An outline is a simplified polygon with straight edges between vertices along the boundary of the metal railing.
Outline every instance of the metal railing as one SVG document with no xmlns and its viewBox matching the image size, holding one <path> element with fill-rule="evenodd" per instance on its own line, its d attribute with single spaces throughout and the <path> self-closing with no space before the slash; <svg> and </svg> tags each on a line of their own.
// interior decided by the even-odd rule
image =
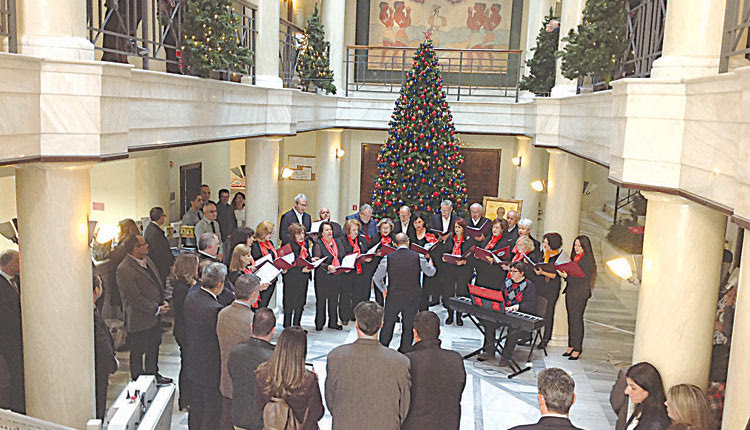
<svg viewBox="0 0 750 430">
<path fill-rule="evenodd" d="M 620 209 L 634 202 L 637 197 L 640 193 L 638 190 L 632 189 L 625 189 L 625 195 L 621 198 L 621 188 L 618 186 L 616 189 L 615 201 L 613 217 L 613 224 L 617 224 L 617 220 Z"/>
<path fill-rule="evenodd" d="M 17 53 L 16 6 L 16 0 L 0 0 L 0 51 L 2 50 L 5 43 L 7 41 L 8 52 L 13 53 Z"/>
<path fill-rule="evenodd" d="M 443 80 L 443 89 L 448 97 L 453 97 L 457 100 L 469 96 L 492 97 L 514 97 L 518 102 L 523 50 L 461 49 L 435 48 L 436 54 L 439 59 L 441 75 Z M 417 49 L 413 47 L 389 47 L 356 45 L 347 47 L 345 76 L 347 97 L 351 91 L 388 93 L 399 92 L 407 72 L 412 68 L 413 56 Z"/>
<path fill-rule="evenodd" d="M 724 73 L 728 71 L 730 58 L 741 55 L 750 60 L 750 17 L 750 0 L 727 0 L 726 4 L 721 56 L 719 66 L 719 72 Z M 744 40 L 744 46 L 741 44 Z"/>
<path fill-rule="evenodd" d="M 252 84 L 255 84 L 255 66 L 257 59 L 254 54 L 256 50 L 257 31 L 256 20 L 257 8 L 246 0 L 233 0 L 235 12 L 239 15 L 240 21 L 237 31 L 237 35 L 240 45 L 249 49 L 253 54 L 253 61 L 246 73 L 252 77 Z"/>
<path fill-rule="evenodd" d="M 279 75 L 283 82 L 284 88 L 296 88 L 299 84 L 299 77 L 297 71 L 297 67 L 301 38 L 304 32 L 302 28 L 289 21 L 281 18 L 279 26 L 280 36 L 279 63 Z"/>
</svg>

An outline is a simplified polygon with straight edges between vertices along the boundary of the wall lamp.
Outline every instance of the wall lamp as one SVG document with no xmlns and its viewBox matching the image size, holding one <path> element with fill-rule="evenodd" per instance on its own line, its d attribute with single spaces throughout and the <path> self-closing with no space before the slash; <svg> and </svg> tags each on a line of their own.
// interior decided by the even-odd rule
<svg viewBox="0 0 750 430">
<path fill-rule="evenodd" d="M 634 266 L 635 262 L 631 263 L 629 259 L 625 257 L 616 257 L 606 262 L 606 266 L 617 276 L 622 279 L 630 282 L 634 284 L 640 284 L 640 281 L 636 275 L 634 271 Z"/>
<path fill-rule="evenodd" d="M 345 153 L 345 152 L 343 149 L 339 148 L 337 148 L 335 152 L 335 155 L 337 159 L 340 159 L 344 157 Z"/>
<path fill-rule="evenodd" d="M 281 178 L 284 179 L 288 179 L 294 174 L 294 170 L 288 167 L 284 167 L 281 172 Z"/>
<path fill-rule="evenodd" d="M 522 156 L 516 156 L 511 159 L 511 163 L 515 166 L 519 168 L 522 162 Z"/>
<path fill-rule="evenodd" d="M 532 181 L 530 184 L 531 188 L 540 193 L 545 191 L 546 187 L 546 181 L 541 179 L 537 179 L 539 180 Z"/>
</svg>

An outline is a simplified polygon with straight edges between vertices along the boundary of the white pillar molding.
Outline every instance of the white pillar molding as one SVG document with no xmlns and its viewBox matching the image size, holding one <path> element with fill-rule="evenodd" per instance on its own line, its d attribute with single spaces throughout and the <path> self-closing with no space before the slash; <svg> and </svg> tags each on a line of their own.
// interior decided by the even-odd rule
<svg viewBox="0 0 750 430">
<path fill-rule="evenodd" d="M 283 88 L 283 82 L 279 75 L 279 49 L 280 31 L 279 27 L 280 11 L 279 1 L 273 0 L 258 0 L 258 10 L 256 14 L 258 31 L 256 38 L 257 42 L 255 56 L 256 78 L 256 85 L 262 87 L 279 88 Z"/>
<path fill-rule="evenodd" d="M 532 50 L 536 45 L 536 40 L 544 20 L 550 9 L 554 7 L 555 0 L 530 0 L 529 4 L 526 37 L 526 43 L 524 55 L 526 61 L 532 58 L 534 53 Z M 528 67 L 524 65 L 525 74 L 529 73 Z"/>
<path fill-rule="evenodd" d="M 330 67 L 333 72 L 333 82 L 337 90 L 337 94 L 342 94 L 344 90 L 344 66 L 343 66 L 345 47 L 344 46 L 346 0 L 325 0 L 322 4 L 321 19 L 325 32 L 325 40 L 330 42 L 330 53 L 329 57 Z"/>
<path fill-rule="evenodd" d="M 88 245 L 88 221 L 91 202 L 90 193 L 90 170 L 94 163 L 35 163 L 16 167 L 16 190 L 19 226 L 19 245 L 22 273 L 21 302 L 23 327 L 26 403 L 28 415 L 73 428 L 85 428 L 87 421 L 95 416 L 93 305 L 91 258 Z"/>
<path fill-rule="evenodd" d="M 534 148 L 531 138 L 524 136 L 516 136 L 517 148 L 516 156 L 520 158 L 520 166 L 515 167 L 516 171 L 514 194 L 514 199 L 523 200 L 521 217 L 530 219 L 534 222 L 532 233 L 535 237 L 540 237 L 542 233 L 542 227 L 539 223 L 539 213 L 542 194 L 532 189 L 530 183 L 536 180 L 547 180 L 546 164 L 547 166 L 545 150 Z"/>
<path fill-rule="evenodd" d="M 266 220 L 271 222 L 276 226 L 274 236 L 278 237 L 279 211 L 279 147 L 282 137 L 261 137 L 246 139 L 245 153 L 246 175 L 246 198 L 248 202 L 246 206 L 246 215 L 247 225 L 253 228 L 262 221 Z"/>
<path fill-rule="evenodd" d="M 18 17 L 19 53 L 25 55 L 48 58 L 75 60 L 94 60 L 94 46 L 87 40 L 86 2 L 77 0 L 58 0 L 51 2 L 44 0 L 19 0 L 17 5 Z"/>
<path fill-rule="evenodd" d="M 727 217 L 718 212 L 680 197 L 654 192 L 643 192 L 648 201 L 643 250 L 643 271 L 638 304 L 633 356 L 633 363 L 647 361 L 653 364 L 661 374 L 665 388 L 680 383 L 691 383 L 705 388 L 709 373 L 720 272 Z"/>
<path fill-rule="evenodd" d="M 722 43 L 722 31 L 724 27 L 724 17 L 726 5 L 726 0 L 705 1 L 701 0 L 680 0 L 667 3 L 662 56 L 654 62 L 651 77 L 656 78 L 686 78 L 717 74 Z"/>
<path fill-rule="evenodd" d="M 582 22 L 582 14 L 586 0 L 563 0 L 562 5 L 560 21 L 559 41 L 558 49 L 562 50 L 566 43 L 561 40 L 568 35 L 569 31 Z M 556 66 L 556 74 L 555 85 L 551 91 L 551 97 L 565 97 L 575 95 L 576 93 L 577 82 L 563 77 L 561 73 L 561 64 L 562 60 L 558 58 Z"/>
<path fill-rule="evenodd" d="M 311 213 L 316 214 L 320 207 L 326 207 L 330 209 L 331 213 L 331 220 L 342 220 L 344 214 L 339 213 L 341 165 L 341 160 L 337 156 L 337 150 L 341 149 L 342 137 L 343 129 L 327 129 L 316 132 L 317 141 L 316 148 L 316 179 L 317 199 L 316 206 L 310 209 Z"/>
<path fill-rule="evenodd" d="M 735 309 L 732 338 L 722 425 L 722 430 L 743 429 L 750 414 L 750 405 L 747 401 L 747 397 L 750 393 L 750 344 L 750 231 L 746 230 L 744 236 L 740 273 Z"/>
</svg>

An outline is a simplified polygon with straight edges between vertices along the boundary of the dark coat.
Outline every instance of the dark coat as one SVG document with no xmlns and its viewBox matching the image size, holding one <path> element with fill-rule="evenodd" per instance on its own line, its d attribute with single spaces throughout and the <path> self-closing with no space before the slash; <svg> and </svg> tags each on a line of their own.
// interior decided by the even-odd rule
<svg viewBox="0 0 750 430">
<path fill-rule="evenodd" d="M 295 417 L 302 425 L 302 430 L 316 430 L 319 428 L 317 423 L 323 416 L 325 411 L 323 405 L 318 379 L 316 374 L 312 372 L 308 372 L 307 376 L 300 387 L 288 397 L 284 399 L 291 409 Z M 265 405 L 271 400 L 271 396 L 265 393 L 268 387 L 267 378 L 267 372 L 259 371 L 257 375 L 257 381 L 254 401 L 256 410 L 262 411 Z"/>
<path fill-rule="evenodd" d="M 321 264 L 314 270 L 315 274 L 315 282 L 321 282 L 321 285 L 326 286 L 331 282 L 337 282 L 342 274 L 334 275 L 328 273 L 328 267 L 333 263 L 333 257 L 324 244 L 322 238 L 314 242 L 312 255 L 315 257 L 326 258 L 326 261 Z M 339 264 L 345 255 L 345 249 L 343 244 L 339 238 L 333 238 L 337 245 L 338 255 Z"/>
<path fill-rule="evenodd" d="M 233 386 L 232 421 L 235 426 L 248 430 L 261 429 L 263 425 L 262 418 L 262 412 L 254 407 L 255 386 L 256 384 L 255 371 L 260 364 L 270 359 L 275 346 L 258 338 L 252 338 L 246 343 L 235 346 L 230 353 L 227 366 Z"/>
<path fill-rule="evenodd" d="M 364 223 L 359 216 L 359 213 L 347 215 L 345 219 L 348 220 L 353 219 L 359 221 L 362 226 L 360 232 L 365 236 L 370 238 L 377 233 L 377 221 L 372 216 L 368 223 Z"/>
<path fill-rule="evenodd" d="M 217 204 L 217 217 L 216 221 L 218 222 L 221 234 L 221 240 L 226 241 L 232 233 L 237 227 L 237 220 L 233 209 L 231 205 L 219 202 Z M 227 252 L 231 254 L 231 250 Z"/>
<path fill-rule="evenodd" d="M 103 419 L 106 407 L 106 397 L 109 375 L 114 373 L 117 369 L 117 363 L 114 350 L 114 343 L 107 325 L 104 319 L 98 310 L 94 307 L 94 338 L 95 360 L 96 417 Z"/>
<path fill-rule="evenodd" d="M 125 309 L 125 328 L 129 333 L 143 331 L 149 329 L 160 323 L 161 317 L 157 313 L 159 307 L 164 300 L 164 291 L 159 279 L 156 267 L 152 260 L 146 256 L 148 269 L 144 269 L 132 256 L 126 256 L 117 268 L 116 274 L 117 284 L 120 290 Z"/>
<path fill-rule="evenodd" d="M 442 219 L 442 215 L 439 213 L 431 215 L 433 216 L 430 218 L 429 227 L 430 229 L 440 231 L 444 234 L 448 232 L 453 232 L 453 226 L 455 222 L 459 217 L 454 214 L 456 213 L 451 213 L 449 226 L 448 227 L 448 231 L 443 231 Z"/>
<path fill-rule="evenodd" d="M 144 237 L 149 246 L 149 256 L 156 266 L 162 285 L 166 285 L 166 280 L 170 273 L 175 260 L 170 248 L 168 240 L 165 235 L 164 231 L 154 223 L 150 221 L 144 232 Z"/>
<path fill-rule="evenodd" d="M 293 208 L 281 215 L 279 226 L 279 237 L 282 243 L 282 245 L 291 242 L 293 238 L 290 238 L 288 230 L 289 226 L 293 223 L 299 223 L 298 219 L 295 213 Z M 310 231 L 312 222 L 311 216 L 305 212 L 302 217 L 302 223 L 305 228 L 306 233 Z"/>
<path fill-rule="evenodd" d="M 405 430 L 436 429 L 459 429 L 461 409 L 460 401 L 466 382 L 466 373 L 461 355 L 457 352 L 440 348 L 440 340 L 423 340 L 415 344 L 412 352 L 406 354 L 410 362 L 412 384 L 410 408 L 406 419 L 401 429 Z"/>
<path fill-rule="evenodd" d="M 23 369 L 23 352 L 22 329 L 20 297 L 15 288 L 6 280 L 4 276 L 0 276 L 0 387 L 8 382 L 10 389 L 9 393 L 0 393 L 0 407 L 12 409 L 17 412 L 24 412 Z M 9 381 L 3 381 L 4 376 Z M 1 404 L 7 402 L 9 404 Z"/>
<path fill-rule="evenodd" d="M 537 422 L 538 423 L 513 427 L 511 430 L 581 430 L 581 429 L 573 425 L 568 418 L 556 417 L 543 417 Z"/>
<path fill-rule="evenodd" d="M 218 314 L 223 307 L 210 293 L 201 288 L 195 288 L 190 290 L 185 300 L 184 313 L 191 316 L 185 320 L 187 347 L 187 366 L 188 376 L 192 382 L 205 387 L 215 388 L 218 392 L 221 373 L 221 360 L 219 343 L 216 329 Z"/>
<path fill-rule="evenodd" d="M 403 233 L 407 235 L 411 241 L 415 238 L 415 229 L 413 223 L 414 218 L 412 215 L 408 221 L 407 230 L 403 232 L 401 221 L 398 217 L 393 220 L 394 224 L 393 234 Z"/>
<path fill-rule="evenodd" d="M 481 216 L 476 225 L 474 223 L 472 219 L 469 216 L 466 220 L 468 227 L 477 228 L 482 225 L 481 231 L 484 238 L 483 240 L 487 238 L 492 235 L 492 223 L 489 219 Z"/>
<path fill-rule="evenodd" d="M 176 280 L 171 282 L 173 289 L 171 304 L 174 314 L 174 321 L 173 334 L 178 344 L 182 347 L 184 347 L 186 341 L 185 336 L 185 329 L 184 306 L 186 297 L 190 288 L 186 282 L 181 280 Z"/>
</svg>

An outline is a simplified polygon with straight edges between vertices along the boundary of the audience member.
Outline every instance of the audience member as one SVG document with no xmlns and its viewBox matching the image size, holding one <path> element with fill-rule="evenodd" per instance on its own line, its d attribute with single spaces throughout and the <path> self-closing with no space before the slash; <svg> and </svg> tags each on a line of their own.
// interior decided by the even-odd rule
<svg viewBox="0 0 750 430">
<path fill-rule="evenodd" d="M 237 221 L 237 227 L 245 227 L 246 225 L 245 195 L 245 194 L 241 192 L 237 192 L 231 202 L 231 206 L 234 212 L 235 218 Z"/>
<path fill-rule="evenodd" d="M 202 184 L 200 190 L 202 200 L 204 204 L 210 202 L 215 203 L 210 200 L 211 192 L 210 186 L 206 184 Z"/>
<path fill-rule="evenodd" d="M 667 415 L 674 423 L 669 429 L 677 429 L 679 424 L 683 428 L 689 429 L 716 430 L 716 424 L 713 419 L 713 414 L 705 394 L 699 387 L 691 384 L 680 384 L 671 387 L 668 391 L 666 397 L 666 407 Z"/>
<path fill-rule="evenodd" d="M 115 355 L 114 346 L 114 342 L 108 327 L 104 319 L 98 309 L 94 305 L 94 339 L 95 361 L 95 386 L 96 418 L 100 419 L 104 419 L 106 410 L 108 381 L 109 375 L 113 374 L 117 369 L 119 365 Z M 93 275 L 93 297 L 94 303 L 101 297 L 102 291 L 101 278 L 97 275 Z"/>
<path fill-rule="evenodd" d="M 149 246 L 149 256 L 156 266 L 162 286 L 166 286 L 166 280 L 170 272 L 175 260 L 173 255 L 163 228 L 166 218 L 164 210 L 160 207 L 155 207 L 150 210 L 150 221 L 144 232 L 144 237 Z"/>
<path fill-rule="evenodd" d="M 296 222 L 304 226 L 306 232 L 309 232 L 311 227 L 312 222 L 311 217 L 306 211 L 308 199 L 304 194 L 297 194 L 294 199 L 294 204 L 292 208 L 281 216 L 279 230 L 279 235 L 282 245 L 289 243 L 294 239 L 289 236 L 288 228 L 291 224 Z"/>
<path fill-rule="evenodd" d="M 395 247 L 394 242 L 395 238 L 394 225 L 390 218 L 384 218 L 377 222 L 377 233 L 373 236 L 370 245 L 371 246 L 378 244 L 385 246 Z M 373 283 L 372 288 L 374 291 L 375 300 L 379 305 L 384 306 L 384 299 L 382 291 Z M 373 257 L 371 266 L 377 268 L 383 257 L 378 256 Z M 374 269 L 372 273 L 374 274 Z"/>
<path fill-rule="evenodd" d="M 196 284 L 199 274 L 199 263 L 196 254 L 190 252 L 180 254 L 175 261 L 170 274 L 169 281 L 173 291 L 171 302 L 171 306 L 174 313 L 174 322 L 173 335 L 179 347 L 180 353 L 180 371 L 178 379 L 179 395 L 178 404 L 179 410 L 186 410 L 190 402 L 190 388 L 191 384 L 187 374 L 187 345 L 184 308 L 185 300 L 190 289 Z"/>
<path fill-rule="evenodd" d="M 573 430 L 580 429 L 572 424 L 568 416 L 570 408 L 574 404 L 576 397 L 574 393 L 575 384 L 571 376 L 562 369 L 558 368 L 550 368 L 540 371 L 538 378 L 538 394 L 537 399 L 542 417 L 536 424 L 517 426 L 510 430 L 559 429 L 568 429 Z"/>
<path fill-rule="evenodd" d="M 218 235 L 212 232 L 206 232 L 198 236 L 198 256 L 201 261 L 206 260 L 213 262 L 220 262 L 218 256 L 220 249 L 220 241 Z"/>
<path fill-rule="evenodd" d="M 223 234 L 219 224 L 217 221 L 217 206 L 212 202 L 204 203 L 203 210 L 204 217 L 195 225 L 194 232 L 195 236 L 199 238 L 206 233 L 213 233 L 219 238 L 219 249 L 217 254 L 220 261 L 223 254 Z"/>
<path fill-rule="evenodd" d="M 262 411 L 256 409 L 254 400 L 256 381 L 256 376 L 255 372 L 259 365 L 271 358 L 275 347 L 270 342 L 275 332 L 276 320 L 273 311 L 267 308 L 259 308 L 254 312 L 251 337 L 246 343 L 235 346 L 229 356 L 227 366 L 231 378 L 233 399 L 232 406 L 232 421 L 235 427 L 244 430 L 257 430 L 263 428 Z"/>
<path fill-rule="evenodd" d="M 342 310 L 342 321 L 354 321 L 353 309 L 358 303 L 369 300 L 372 278 L 372 273 L 369 267 L 373 257 L 368 257 L 363 260 L 355 264 L 355 269 L 344 275 L 341 299 L 340 301 Z M 369 244 L 363 235 L 360 235 L 360 225 L 358 220 L 347 220 L 344 226 L 345 235 L 341 240 L 344 247 L 344 254 L 356 253 L 363 254 L 367 252 Z"/>
<path fill-rule="evenodd" d="M 185 300 L 184 309 L 185 315 L 191 316 L 185 321 L 188 352 L 188 376 L 192 383 L 191 403 L 188 419 L 190 430 L 215 430 L 221 419 L 222 397 L 219 389 L 221 373 L 221 357 L 217 331 L 217 321 L 219 312 L 223 307 L 218 298 L 223 288 L 227 268 L 221 263 L 209 263 L 203 270 L 201 276 L 201 286 L 190 290 Z"/>
<path fill-rule="evenodd" d="M 130 345 L 130 369 L 131 377 L 134 381 L 142 374 L 148 374 L 155 375 L 158 383 L 167 384 L 173 381 L 169 378 L 164 377 L 158 373 L 158 358 L 162 335 L 161 322 L 162 316 L 170 311 L 170 306 L 165 300 L 164 290 L 159 279 L 158 272 L 153 262 L 148 256 L 148 245 L 143 236 L 139 234 L 128 237 L 125 246 L 128 255 L 118 266 L 116 274 L 117 282 L 125 307 L 125 325 Z"/>
<path fill-rule="evenodd" d="M 261 221 L 255 229 L 254 240 L 251 247 L 252 258 L 256 261 L 268 255 L 269 255 L 275 260 L 278 256 L 277 251 L 272 241 L 274 224 L 269 221 Z M 259 307 L 267 307 L 275 290 L 277 279 L 274 279 L 267 288 L 263 289 L 260 294 L 260 300 Z"/>
<path fill-rule="evenodd" d="M 392 338 L 394 327 L 400 315 L 402 326 L 402 332 L 399 351 L 405 353 L 411 350 L 413 322 L 418 310 L 421 292 L 420 279 L 420 274 L 424 273 L 427 277 L 435 274 L 435 268 L 425 257 L 409 249 L 409 240 L 405 233 L 397 233 L 395 240 L 396 250 L 381 259 L 372 281 L 383 293 L 385 298 L 384 317 L 384 324 L 380 334 L 380 340 L 383 345 L 388 347 Z"/>
<path fill-rule="evenodd" d="M 354 343 L 338 346 L 329 353 L 327 360 L 327 375 L 325 385 L 325 393 L 326 403 L 332 415 L 333 430 L 399 430 L 404 421 L 409 409 L 411 380 L 409 370 L 409 359 L 396 351 L 385 347 L 378 341 L 377 336 L 383 322 L 383 308 L 376 303 L 369 301 L 358 304 L 354 311 L 358 338 Z"/>
<path fill-rule="evenodd" d="M 373 237 L 377 232 L 377 221 L 372 217 L 373 213 L 373 209 L 370 205 L 365 203 L 366 204 L 361 205 L 358 212 L 347 216 L 346 220 L 354 219 L 360 222 L 361 228 L 361 233 L 365 236 L 369 242 L 371 237 Z"/>
<path fill-rule="evenodd" d="M 196 226 L 203 217 L 202 206 L 203 208 L 204 201 L 201 194 L 196 194 L 190 202 L 190 207 L 183 215 L 182 220 L 182 225 L 189 226 Z M 197 239 L 200 236 L 194 234 L 194 237 L 189 237 L 185 239 L 185 246 L 191 247 L 195 247 Z"/>
<path fill-rule="evenodd" d="M 10 409 L 19 413 L 25 413 L 24 375 L 22 329 L 19 274 L 20 270 L 19 252 L 11 249 L 0 252 L 0 408 Z"/>
<path fill-rule="evenodd" d="M 317 375 L 304 367 L 307 350 L 307 340 L 306 331 L 298 326 L 291 326 L 284 329 L 279 337 L 275 350 L 269 360 L 259 365 L 256 371 L 256 382 L 254 399 L 255 409 L 263 411 L 265 428 L 276 428 L 280 429 L 295 428 L 300 428 L 304 430 L 318 430 L 318 422 L 325 413 Z M 288 414 L 284 417 L 274 413 L 281 410 L 275 406 L 281 406 L 282 411 L 285 405 L 291 410 L 292 416 Z M 271 417 L 277 418 L 273 426 L 269 426 Z M 293 426 L 292 422 L 296 422 L 300 427 Z"/>
<path fill-rule="evenodd" d="M 414 320 L 413 332 L 415 343 L 412 351 L 406 354 L 410 362 L 411 388 L 409 411 L 401 430 L 441 429 L 456 429 L 460 428 L 461 400 L 466 381 L 466 375 L 462 356 L 457 352 L 440 348 L 440 320 L 434 312 L 424 311 L 417 314 Z"/>
<path fill-rule="evenodd" d="M 629 430 L 665 430 L 670 426 L 671 421 L 667 414 L 665 403 L 666 399 L 660 374 L 654 366 L 646 362 L 641 362 L 630 367 L 626 373 L 626 387 L 624 392 L 635 406 L 634 411 L 627 421 L 625 426 Z"/>
<path fill-rule="evenodd" d="M 237 227 L 237 221 L 233 207 L 229 203 L 230 192 L 226 189 L 219 189 L 219 202 L 216 203 L 217 215 L 216 220 L 222 233 L 222 241 L 226 242 Z M 231 250 L 227 250 L 227 252 L 231 252 Z"/>
<path fill-rule="evenodd" d="M 236 298 L 234 302 L 220 311 L 217 318 L 217 325 L 216 329 L 221 353 L 221 375 L 220 388 L 223 398 L 222 418 L 221 429 L 233 430 L 231 415 L 233 394 L 231 379 L 227 366 L 229 355 L 236 345 L 247 343 L 251 336 L 251 328 L 254 315 L 251 306 L 257 302 L 260 286 L 260 278 L 251 274 L 244 274 L 235 281 L 235 294 Z"/>
</svg>

